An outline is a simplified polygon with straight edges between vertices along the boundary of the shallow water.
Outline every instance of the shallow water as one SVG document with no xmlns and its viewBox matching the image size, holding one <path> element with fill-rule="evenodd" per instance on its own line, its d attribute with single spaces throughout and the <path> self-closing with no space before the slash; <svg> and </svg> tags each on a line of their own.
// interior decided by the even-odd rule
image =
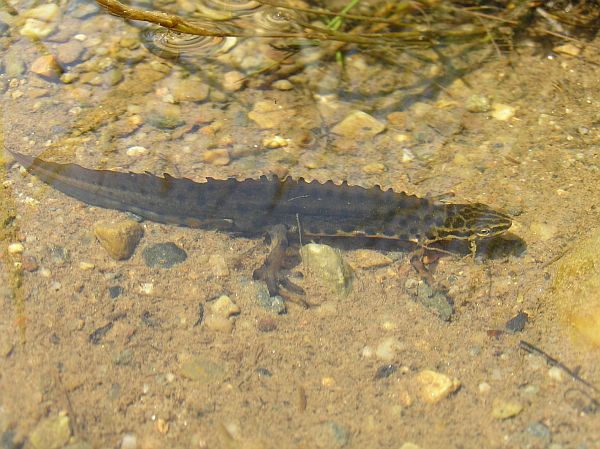
<svg viewBox="0 0 600 449">
<path fill-rule="evenodd" d="M 425 287 L 410 263 L 411 253 L 403 248 L 365 249 L 342 243 L 340 255 L 353 271 L 352 289 L 345 295 L 328 290 L 315 274 L 300 266 L 309 309 L 288 301 L 284 315 L 264 307 L 264 285 L 251 279 L 269 251 L 264 241 L 144 221 L 142 238 L 129 260 L 114 260 L 94 236 L 95 225 L 128 218 L 121 212 L 89 207 L 48 187 L 5 157 L 2 196 L 3 251 L 0 260 L 0 443 L 5 447 L 348 448 L 392 447 L 537 448 L 600 448 L 599 419 L 593 390 L 519 347 L 521 339 L 539 347 L 593 385 L 600 385 L 599 348 L 574 338 L 551 292 L 556 262 L 597 226 L 600 103 L 597 40 L 582 46 L 577 57 L 559 51 L 547 53 L 535 42 L 521 41 L 513 51 L 498 58 L 492 46 L 463 54 L 449 65 L 433 52 L 412 49 L 397 53 L 396 65 L 357 50 L 325 45 L 288 57 L 279 40 L 256 39 L 214 40 L 176 54 L 156 51 L 147 26 L 108 15 L 92 3 L 61 4 L 35 25 L 50 32 L 38 41 L 22 35 L 27 17 L 44 15 L 32 3 L 19 2 L 0 7 L 0 85 L 3 147 L 96 169 L 173 174 L 200 182 L 207 177 L 255 178 L 266 173 L 389 188 L 423 196 L 453 195 L 450 201 L 483 203 L 515 216 L 507 251 L 488 249 L 479 258 L 443 256 L 430 267 L 454 303 L 450 321 L 440 319 L 421 293 Z M 461 383 L 459 389 L 431 404 L 422 394 L 423 371 L 435 371 Z M 147 249 L 168 241 L 185 251 L 186 258 L 168 268 L 150 263 Z M 216 301 L 225 294 L 234 304 L 235 314 L 216 325 L 206 322 Z M 530 316 L 522 332 L 496 332 L 521 311 Z M 185 2 L 158 5 L 166 11 L 194 13 L 198 7 Z M 340 122 L 359 110 L 362 125 L 343 128 Z M 335 59 L 336 50 L 345 51 L 343 68 Z M 245 15 L 235 25 L 252 29 Z M 42 58 L 53 55 L 61 69 Z M 486 103 L 479 113 L 473 102 Z M 171 36 L 167 47 L 182 36 Z"/>
</svg>

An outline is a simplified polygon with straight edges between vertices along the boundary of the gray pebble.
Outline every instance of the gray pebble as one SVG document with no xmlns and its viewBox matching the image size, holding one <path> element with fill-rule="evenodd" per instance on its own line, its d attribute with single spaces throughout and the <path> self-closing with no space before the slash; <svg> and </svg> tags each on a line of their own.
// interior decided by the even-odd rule
<svg viewBox="0 0 600 449">
<path fill-rule="evenodd" d="M 74 63 L 80 59 L 85 49 L 82 44 L 82 43 L 76 40 L 71 40 L 64 44 L 61 44 L 57 49 L 57 58 L 60 63 L 63 64 L 69 65 Z"/>
<path fill-rule="evenodd" d="M 123 293 L 123 289 L 122 287 L 117 285 L 118 286 L 113 286 L 109 287 L 109 293 L 112 299 L 114 299 L 121 295 Z"/>
<path fill-rule="evenodd" d="M 71 17 L 77 18 L 81 19 L 96 13 L 99 11 L 99 7 L 93 3 L 82 3 L 77 6 L 73 11 L 69 13 Z"/>
<path fill-rule="evenodd" d="M 278 314 L 282 314 L 286 313 L 286 306 L 284 301 L 282 297 L 277 295 L 278 296 L 271 297 L 265 285 L 261 285 L 257 293 L 258 299 L 259 304 L 264 308 L 274 313 Z"/>
<path fill-rule="evenodd" d="M 272 374 L 268 369 L 260 367 L 256 369 L 256 373 L 261 377 L 272 377 Z"/>
<path fill-rule="evenodd" d="M 505 327 L 507 331 L 512 333 L 521 332 L 524 328 L 528 320 L 528 314 L 524 312 L 520 312 L 512 318 L 506 322 Z"/>
<path fill-rule="evenodd" d="M 11 429 L 4 432 L 0 436 L 0 448 L 5 449 L 17 449 L 22 447 L 22 443 L 15 439 L 16 435 L 15 431 Z"/>
<path fill-rule="evenodd" d="M 64 265 L 71 260 L 70 259 L 69 255 L 65 248 L 57 245 L 51 245 L 48 250 L 50 258 L 53 264 L 60 266 Z"/>
<path fill-rule="evenodd" d="M 312 427 L 312 431 L 314 435 L 314 439 L 317 447 L 321 448 L 336 449 L 344 447 L 349 442 L 349 431 L 343 426 L 334 421 L 328 421 Z"/>
<path fill-rule="evenodd" d="M 427 284 L 423 282 L 419 287 L 417 291 L 416 300 L 436 314 L 441 319 L 444 321 L 450 321 L 454 311 L 451 303 L 451 299 L 443 292 L 434 290 Z"/>
<path fill-rule="evenodd" d="M 26 68 L 23 59 L 19 53 L 15 51 L 10 51 L 5 55 L 4 62 L 4 70 L 6 75 L 10 78 L 15 78 L 21 76 L 25 72 Z"/>
<path fill-rule="evenodd" d="M 397 371 L 398 367 L 396 364 L 387 364 L 380 366 L 377 370 L 375 376 L 374 376 L 376 380 L 379 379 L 383 379 L 388 377 L 396 371 Z"/>
<path fill-rule="evenodd" d="M 527 427 L 526 432 L 531 435 L 540 440 L 545 444 L 550 443 L 552 437 L 550 429 L 544 424 L 540 422 L 536 422 L 531 424 Z"/>
<path fill-rule="evenodd" d="M 187 255 L 185 251 L 170 241 L 166 243 L 160 243 L 145 248 L 142 253 L 143 260 L 148 267 L 170 268 L 176 264 L 183 262 L 187 259 Z"/>
<path fill-rule="evenodd" d="M 153 106 L 146 114 L 146 119 L 150 125 L 160 129 L 174 129 L 186 123 L 182 117 L 180 108 L 176 105 L 162 103 Z"/>
<path fill-rule="evenodd" d="M 117 365 L 123 366 L 128 365 L 132 362 L 134 354 L 132 350 L 130 348 L 126 348 L 120 352 L 113 358 L 113 362 Z"/>
<path fill-rule="evenodd" d="M 476 94 L 471 96 L 466 100 L 465 105 L 466 109 L 470 112 L 479 113 L 484 112 L 488 112 L 491 108 L 491 106 L 489 98 L 483 95 Z"/>
</svg>

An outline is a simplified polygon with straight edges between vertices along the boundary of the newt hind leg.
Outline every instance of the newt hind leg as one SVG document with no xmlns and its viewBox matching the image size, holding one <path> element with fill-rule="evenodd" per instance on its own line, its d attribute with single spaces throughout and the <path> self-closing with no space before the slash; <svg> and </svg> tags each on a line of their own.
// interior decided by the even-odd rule
<svg viewBox="0 0 600 449">
<path fill-rule="evenodd" d="M 277 225 L 269 230 L 269 234 L 271 242 L 271 249 L 262 266 L 254 271 L 253 276 L 254 280 L 261 280 L 265 282 L 267 286 L 270 296 L 280 295 L 285 299 L 290 299 L 282 289 L 295 295 L 304 296 L 305 293 L 303 289 L 289 280 L 288 275 L 286 271 L 288 258 L 287 253 L 289 245 L 287 234 L 287 228 L 283 225 Z M 299 302 L 304 303 L 301 299 Z"/>
</svg>

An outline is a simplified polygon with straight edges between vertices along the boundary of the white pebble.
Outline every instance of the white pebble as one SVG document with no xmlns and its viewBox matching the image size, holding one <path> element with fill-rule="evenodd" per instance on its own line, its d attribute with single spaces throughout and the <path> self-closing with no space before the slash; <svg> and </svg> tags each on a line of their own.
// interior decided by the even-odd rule
<svg viewBox="0 0 600 449">
<path fill-rule="evenodd" d="M 369 358 L 373 356 L 374 355 L 374 351 L 372 347 L 367 345 L 368 346 L 363 347 L 362 351 L 361 352 L 362 357 Z"/>
<path fill-rule="evenodd" d="M 11 254 L 19 254 L 23 253 L 24 249 L 24 246 L 20 243 L 16 242 L 18 243 L 13 243 L 8 246 L 8 252 Z"/>
<path fill-rule="evenodd" d="M 551 367 L 548 371 L 548 374 L 550 378 L 560 383 L 563 379 L 563 370 L 556 366 L 553 366 L 555 367 Z"/>
<path fill-rule="evenodd" d="M 142 146 L 131 146 L 133 147 L 129 147 L 126 151 L 126 154 L 133 157 L 146 155 L 148 153 L 148 149 Z"/>
<path fill-rule="evenodd" d="M 154 290 L 154 286 L 153 283 L 142 283 L 140 287 L 140 291 L 145 294 L 150 295 L 152 294 Z"/>
<path fill-rule="evenodd" d="M 494 103 L 492 106 L 493 112 L 492 110 L 491 116 L 496 119 L 502 121 L 506 121 L 510 119 L 515 115 L 516 109 L 512 106 L 500 103 Z"/>
<path fill-rule="evenodd" d="M 489 383 L 485 382 L 481 382 L 478 386 L 479 392 L 482 394 L 486 394 L 490 392 L 491 391 L 491 387 Z"/>
<path fill-rule="evenodd" d="M 389 337 L 382 340 L 378 345 L 376 349 L 375 354 L 379 359 L 386 361 L 390 361 L 394 359 L 396 355 L 397 351 L 404 349 L 404 345 L 395 337 Z"/>
<path fill-rule="evenodd" d="M 137 437 L 133 434 L 125 434 L 123 437 L 120 448 L 123 449 L 137 449 Z"/>
</svg>

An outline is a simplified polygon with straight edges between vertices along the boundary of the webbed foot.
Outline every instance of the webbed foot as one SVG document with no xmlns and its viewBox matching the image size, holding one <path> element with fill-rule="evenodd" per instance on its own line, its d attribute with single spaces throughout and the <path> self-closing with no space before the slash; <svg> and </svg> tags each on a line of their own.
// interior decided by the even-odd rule
<svg viewBox="0 0 600 449">
<path fill-rule="evenodd" d="M 279 295 L 286 299 L 290 299 L 286 292 L 282 292 L 281 288 L 294 295 L 302 296 L 306 295 L 303 289 L 289 280 L 288 277 L 289 273 L 285 270 L 287 259 L 287 250 L 289 246 L 286 227 L 282 225 L 276 225 L 269 232 L 271 243 L 271 250 L 262 266 L 254 271 L 253 276 L 254 280 L 261 280 L 265 282 L 271 296 Z M 305 302 L 291 299 L 294 302 Z"/>
</svg>

